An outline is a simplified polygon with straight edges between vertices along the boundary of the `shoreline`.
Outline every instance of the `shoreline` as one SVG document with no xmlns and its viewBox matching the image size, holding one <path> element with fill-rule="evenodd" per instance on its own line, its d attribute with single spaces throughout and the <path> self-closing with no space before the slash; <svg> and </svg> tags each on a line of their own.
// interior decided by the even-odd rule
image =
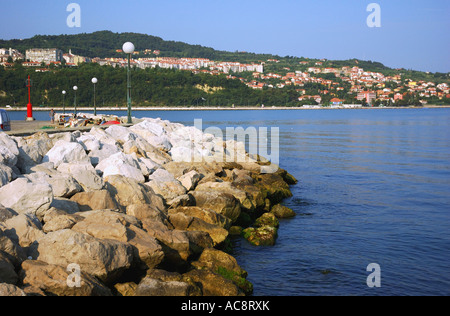
<svg viewBox="0 0 450 316">
<path fill-rule="evenodd" d="M 131 111 L 233 111 L 256 110 L 264 111 L 265 110 L 310 110 L 364 110 L 387 109 L 423 109 L 446 108 L 450 108 L 450 105 L 428 105 L 426 106 L 417 106 L 395 107 L 367 107 L 347 108 L 341 107 L 333 108 L 329 107 L 317 108 L 291 107 L 267 107 L 263 108 L 259 107 L 237 107 L 233 108 L 229 107 L 133 107 Z M 99 107 L 96 111 L 127 111 L 127 107 Z M 52 109 L 56 111 L 64 111 L 63 107 L 41 108 L 37 107 L 32 110 L 38 112 L 47 112 Z M 0 107 L 0 109 L 12 112 L 20 112 L 27 111 L 27 107 L 8 108 Z M 78 107 L 76 111 L 93 111 L 93 107 Z M 66 112 L 74 112 L 74 107 L 65 107 Z"/>
<path fill-rule="evenodd" d="M 51 135 L 45 130 L 27 137 L 11 136 L 0 132 L 0 142 L 8 155 L 0 170 L 0 212 L 0 237 L 14 246 L 4 249 L 12 258 L 2 262 L 6 268 L 9 287 L 0 290 L 19 295 L 48 296 L 245 296 L 253 294 L 253 286 L 247 279 L 248 274 L 228 251 L 233 248 L 231 238 L 238 237 L 255 246 L 275 246 L 281 219 L 296 217 L 295 212 L 280 203 L 292 196 L 290 187 L 299 181 L 280 167 L 267 174 L 270 162 L 259 156 L 251 158 L 246 152 L 245 159 L 227 159 L 242 154 L 238 141 L 225 142 L 218 138 L 204 140 L 203 133 L 193 136 L 196 128 L 157 119 L 148 119 L 128 127 L 115 125 L 102 129 L 95 126 L 86 130 L 62 131 Z M 80 276 L 83 285 L 75 288 L 68 286 L 68 267 L 74 264 L 84 273 Z M 201 163 L 186 154 L 186 142 L 192 143 L 193 156 L 201 155 Z M 222 155 L 223 160 L 207 159 Z"/>
</svg>

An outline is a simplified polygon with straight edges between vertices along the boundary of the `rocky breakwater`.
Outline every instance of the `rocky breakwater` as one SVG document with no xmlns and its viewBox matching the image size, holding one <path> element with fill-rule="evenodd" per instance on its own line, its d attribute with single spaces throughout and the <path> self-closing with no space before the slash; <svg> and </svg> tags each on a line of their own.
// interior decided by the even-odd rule
<svg viewBox="0 0 450 316">
<path fill-rule="evenodd" d="M 0 132 L 0 295 L 18 295 L 99 296 L 108 295 L 233 296 L 250 294 L 253 286 L 246 280 L 247 274 L 229 253 L 231 235 L 241 235 L 255 245 L 274 245 L 279 218 L 294 216 L 293 212 L 278 203 L 292 195 L 289 186 L 297 181 L 283 169 L 270 174 L 261 173 L 261 168 L 269 163 L 253 159 L 241 151 L 243 145 L 233 141 L 225 141 L 191 127 L 156 119 L 145 119 L 132 127 L 112 126 L 104 130 L 94 126 L 89 132 L 64 132 L 57 134 L 38 133 L 28 137 L 13 137 Z M 246 155 L 245 161 L 238 163 L 227 158 Z"/>
</svg>

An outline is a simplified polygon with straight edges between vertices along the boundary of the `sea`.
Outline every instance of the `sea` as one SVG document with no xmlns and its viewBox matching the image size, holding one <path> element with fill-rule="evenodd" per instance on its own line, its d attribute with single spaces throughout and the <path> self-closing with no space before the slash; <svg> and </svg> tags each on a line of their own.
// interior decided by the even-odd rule
<svg viewBox="0 0 450 316">
<path fill-rule="evenodd" d="M 234 239 L 234 256 L 243 269 L 249 271 L 248 280 L 254 284 L 254 296 L 450 296 L 450 109 L 425 109 L 250 110 L 231 111 L 134 111 L 132 116 L 160 118 L 193 126 L 195 119 L 202 119 L 203 128 L 216 126 L 224 130 L 228 127 L 279 128 L 279 164 L 298 179 L 299 183 L 291 188 L 293 197 L 284 201 L 284 205 L 293 209 L 298 216 L 281 221 L 276 245 L 272 247 L 254 247 L 241 238 Z M 10 112 L 11 120 L 23 120 L 25 112 Z M 48 112 L 34 112 L 36 119 L 49 120 Z M 109 112 L 120 116 L 126 116 L 126 112 Z"/>
</svg>

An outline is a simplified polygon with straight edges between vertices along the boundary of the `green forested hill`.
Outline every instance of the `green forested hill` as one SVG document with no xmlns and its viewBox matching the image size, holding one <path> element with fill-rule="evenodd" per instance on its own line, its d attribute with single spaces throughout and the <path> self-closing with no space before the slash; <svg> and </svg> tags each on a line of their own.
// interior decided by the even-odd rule
<svg viewBox="0 0 450 316">
<path fill-rule="evenodd" d="M 71 49 L 74 54 L 92 58 L 97 57 L 103 58 L 108 57 L 123 56 L 123 54 L 117 53 L 116 50 L 121 49 L 123 43 L 130 41 L 134 43 L 136 50 L 141 51 L 146 49 L 161 50 L 161 56 L 172 57 L 187 57 L 208 58 L 212 60 L 250 60 L 255 61 L 260 60 L 264 60 L 275 57 L 269 54 L 265 55 L 261 55 L 249 53 L 234 53 L 216 50 L 198 45 L 192 45 L 181 42 L 171 41 L 166 41 L 158 37 L 144 34 L 132 33 L 115 33 L 108 31 L 100 31 L 87 34 L 49 36 L 43 35 L 38 35 L 29 39 L 17 40 L 0 40 L 0 47 L 14 48 L 24 53 L 26 49 L 35 48 L 51 48 L 55 47 L 67 52 Z"/>
<path fill-rule="evenodd" d="M 225 75 L 215 76 L 207 74 L 200 74 L 196 75 L 190 72 L 155 68 L 157 69 L 132 69 L 132 90 L 133 106 L 229 106 L 233 104 L 243 106 L 254 106 L 259 104 L 272 105 L 298 105 L 298 94 L 294 88 L 284 89 L 277 89 L 253 90 L 237 79 L 227 79 Z M 27 105 L 27 90 L 25 86 L 25 80 L 30 74 L 33 82 L 32 95 L 34 105 L 55 106 L 62 106 L 62 91 L 67 90 L 66 105 L 72 105 L 74 100 L 72 86 L 78 86 L 77 97 L 79 106 L 93 106 L 93 86 L 90 80 L 94 77 L 98 78 L 97 91 L 97 106 L 126 106 L 126 69 L 100 65 L 92 63 L 81 65 L 77 68 L 56 68 L 48 72 L 40 73 L 17 64 L 11 69 L 0 68 L 0 105 L 23 106 Z"/>
</svg>

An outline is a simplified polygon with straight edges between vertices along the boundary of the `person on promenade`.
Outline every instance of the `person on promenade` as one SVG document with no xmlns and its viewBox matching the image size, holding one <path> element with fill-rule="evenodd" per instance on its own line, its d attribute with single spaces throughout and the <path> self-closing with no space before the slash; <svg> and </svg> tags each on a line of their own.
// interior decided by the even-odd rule
<svg viewBox="0 0 450 316">
<path fill-rule="evenodd" d="M 53 124 L 55 120 L 55 111 L 52 109 L 51 109 L 49 117 L 50 115 L 51 119 L 51 123 Z"/>
</svg>

